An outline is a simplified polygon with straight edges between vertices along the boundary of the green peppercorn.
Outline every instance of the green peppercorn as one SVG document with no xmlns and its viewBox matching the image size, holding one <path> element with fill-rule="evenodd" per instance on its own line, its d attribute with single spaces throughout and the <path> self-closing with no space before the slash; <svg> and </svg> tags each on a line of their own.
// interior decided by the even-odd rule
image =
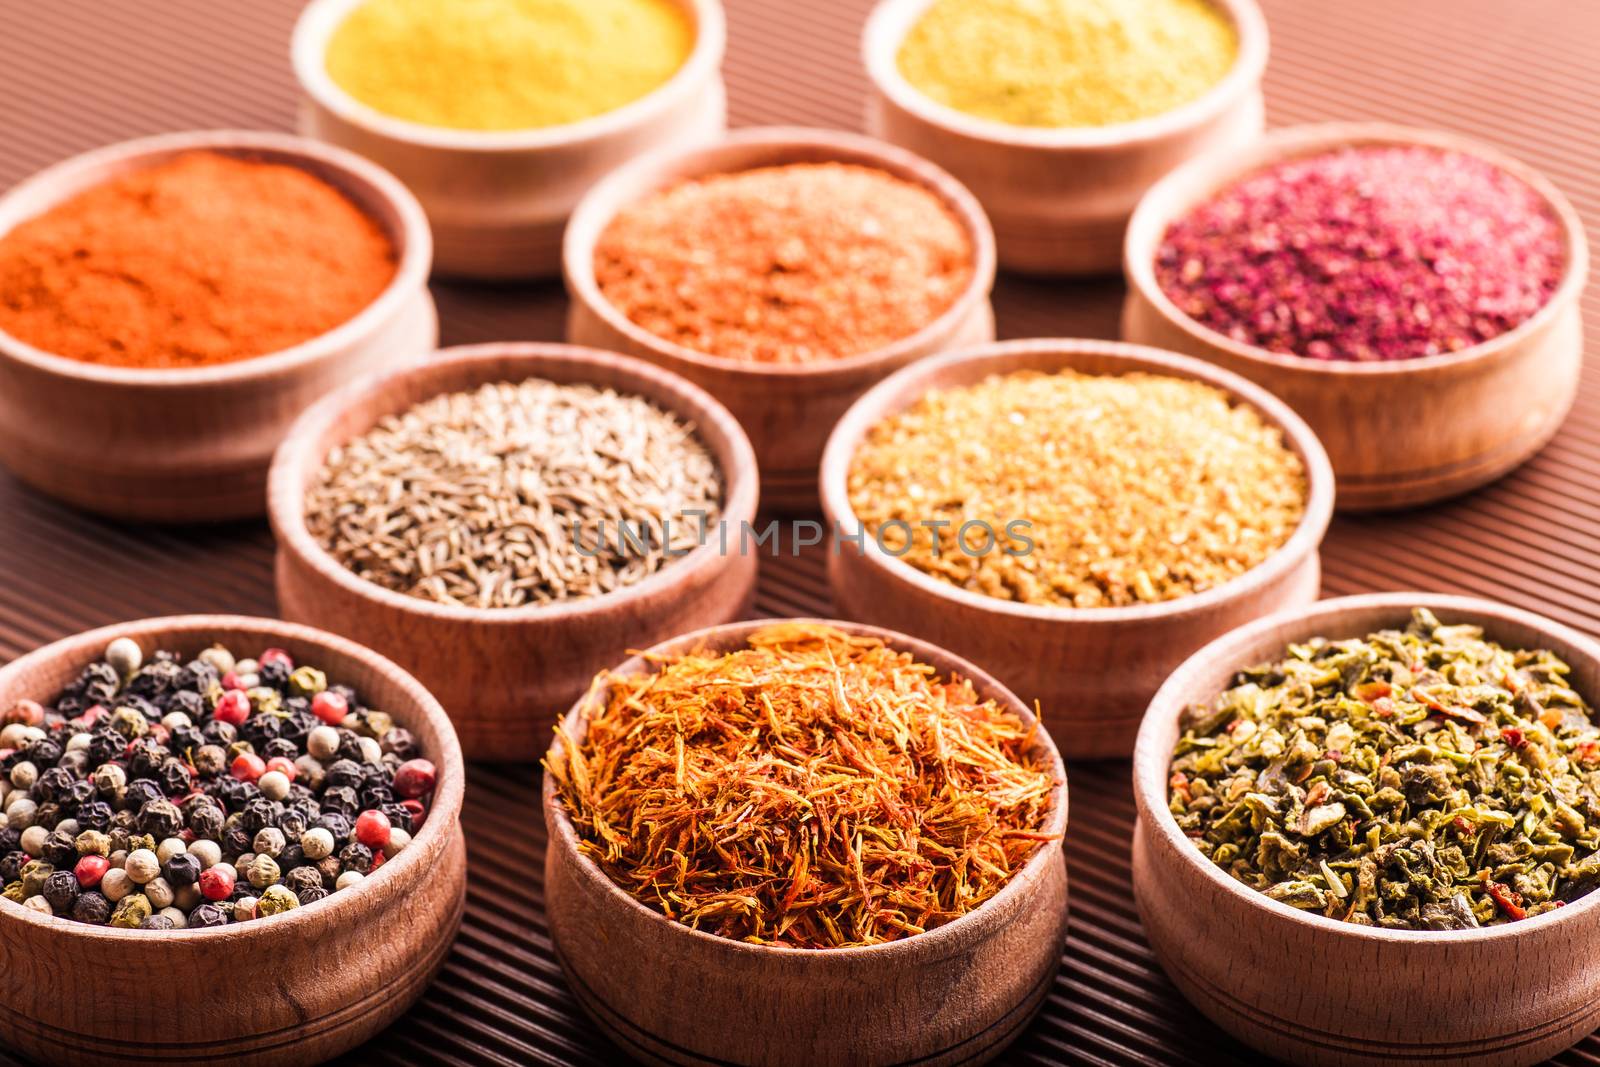
<svg viewBox="0 0 1600 1067">
<path fill-rule="evenodd" d="M 279 865 L 271 855 L 259 854 L 252 858 L 246 869 L 246 877 L 250 884 L 257 889 L 263 889 L 274 884 L 279 880 L 281 873 Z"/>
<path fill-rule="evenodd" d="M 308 666 L 301 666 L 291 673 L 289 679 L 289 687 L 292 695 L 307 698 L 311 697 L 327 688 L 327 680 L 324 672 Z"/>
<path fill-rule="evenodd" d="M 135 709 L 126 706 L 116 708 L 109 721 L 111 728 L 127 739 L 131 740 L 143 736 L 148 730 L 148 722 L 142 713 Z"/>
<path fill-rule="evenodd" d="M 150 902 L 142 893 L 132 893 L 118 901 L 110 919 L 110 926 L 133 929 L 139 927 L 145 919 L 151 915 L 152 909 Z"/>
<path fill-rule="evenodd" d="M 278 914 L 298 907 L 300 903 L 294 892 L 282 885 L 272 885 L 266 888 L 257 902 L 257 910 L 260 915 L 267 916 Z"/>
<path fill-rule="evenodd" d="M 24 887 L 26 897 L 41 895 L 45 883 L 54 871 L 53 864 L 40 860 L 33 860 L 23 866 L 20 877 Z"/>
<path fill-rule="evenodd" d="M 24 884 L 20 880 L 6 884 L 0 896 L 20 904 L 26 899 L 26 892 Z"/>
<path fill-rule="evenodd" d="M 110 838 L 107 834 L 93 830 L 85 830 L 78 834 L 73 845 L 80 854 L 87 855 L 110 856 Z"/>
<path fill-rule="evenodd" d="M 262 714 L 273 714 L 280 710 L 282 702 L 282 694 L 277 690 L 269 686 L 258 686 L 247 690 L 246 695 L 254 712 Z"/>
</svg>

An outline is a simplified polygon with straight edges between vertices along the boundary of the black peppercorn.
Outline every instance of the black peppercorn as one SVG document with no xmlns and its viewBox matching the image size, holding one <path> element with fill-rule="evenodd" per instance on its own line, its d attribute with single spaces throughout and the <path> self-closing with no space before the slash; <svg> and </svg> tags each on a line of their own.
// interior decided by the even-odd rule
<svg viewBox="0 0 1600 1067">
<path fill-rule="evenodd" d="M 189 792 L 191 785 L 191 777 L 187 766 L 180 760 L 174 757 L 169 757 L 162 763 L 156 778 L 168 795 L 180 795 Z"/>
<path fill-rule="evenodd" d="M 237 740 L 237 732 L 232 724 L 213 718 L 206 722 L 202 729 L 202 733 L 208 743 L 225 748 Z"/>
<path fill-rule="evenodd" d="M 325 790 L 322 800 L 324 812 L 336 812 L 344 815 L 348 818 L 352 818 L 361 810 L 358 798 L 354 790 L 348 787 L 333 787 Z"/>
<path fill-rule="evenodd" d="M 237 855 L 251 850 L 254 834 L 239 824 L 222 830 L 221 842 L 224 853 L 228 855 Z"/>
<path fill-rule="evenodd" d="M 207 803 L 198 803 L 192 806 L 187 817 L 187 825 L 197 838 L 218 838 L 223 829 L 226 816 L 222 808 L 209 797 L 202 797 Z"/>
<path fill-rule="evenodd" d="M 228 918 L 222 909 L 213 903 L 205 903 L 197 906 L 188 917 L 188 926 L 202 928 L 223 926 L 228 923 Z"/>
<path fill-rule="evenodd" d="M 79 779 L 71 782 L 62 792 L 58 799 L 63 811 L 76 814 L 84 804 L 94 799 L 96 794 L 94 784 L 86 779 Z M 55 769 L 66 769 L 59 766 Z"/>
<path fill-rule="evenodd" d="M 176 928 L 176 924 L 170 916 L 158 914 L 145 916 L 140 922 L 138 928 L 144 930 L 171 930 Z"/>
<path fill-rule="evenodd" d="M 82 922 L 101 925 L 107 922 L 112 911 L 112 903 L 99 891 L 91 890 L 80 893 L 72 903 L 71 912 L 72 919 Z"/>
<path fill-rule="evenodd" d="M 30 792 L 31 797 L 37 802 L 57 801 L 70 789 L 73 783 L 72 775 L 61 767 L 51 767 L 42 772 L 32 786 Z"/>
<path fill-rule="evenodd" d="M 266 741 L 261 747 L 259 753 L 265 761 L 277 757 L 282 757 L 292 761 L 300 754 L 299 746 L 293 741 L 282 736 L 278 736 Z"/>
<path fill-rule="evenodd" d="M 30 857 L 12 844 L 0 857 L 0 883 L 8 884 L 19 879 L 22 867 L 29 861 Z M 15 831 L 0 832 L 0 846 L 6 845 L 8 841 L 3 839 L 5 834 L 14 835 L 19 841 L 20 835 Z"/>
<path fill-rule="evenodd" d="M 296 892 L 302 906 L 309 904 L 322 899 L 329 895 L 329 891 L 320 884 L 315 886 L 310 886 L 303 890 Z"/>
<path fill-rule="evenodd" d="M 414 737 L 411 732 L 403 728 L 396 727 L 388 731 L 380 740 L 380 747 L 385 754 L 392 754 L 398 757 L 402 761 L 411 759 L 419 753 Z"/>
<path fill-rule="evenodd" d="M 55 829 L 46 837 L 40 856 L 55 866 L 69 868 L 76 862 L 77 854 L 74 835 Z"/>
<path fill-rule="evenodd" d="M 268 686 L 281 691 L 286 688 L 291 672 L 291 667 L 280 660 L 274 660 L 260 665 L 258 672 L 259 681 L 262 686 Z"/>
<path fill-rule="evenodd" d="M 201 859 L 194 855 L 186 852 L 171 856 L 162 868 L 163 876 L 173 887 L 195 884 L 198 880 L 202 869 Z"/>
<path fill-rule="evenodd" d="M 184 817 L 175 804 L 163 799 L 148 802 L 140 808 L 138 826 L 139 831 L 160 840 L 177 835 L 184 827 Z"/>
<path fill-rule="evenodd" d="M 81 829 L 93 830 L 104 832 L 109 829 L 114 814 L 110 804 L 99 800 L 92 800 L 79 806 L 75 817 Z"/>
<path fill-rule="evenodd" d="M 45 879 L 42 894 L 57 915 L 67 912 L 79 894 L 79 885 L 76 877 L 71 870 L 57 870 Z"/>
<path fill-rule="evenodd" d="M 138 812 L 150 801 L 165 800 L 165 794 L 157 782 L 146 777 L 135 779 L 129 782 L 123 795 L 122 806 L 127 810 Z"/>
<path fill-rule="evenodd" d="M 47 767 L 52 766 L 61 758 L 63 751 L 62 745 L 49 737 L 34 740 L 22 750 L 27 760 L 34 763 L 38 767 Z"/>
<path fill-rule="evenodd" d="M 314 888 L 323 889 L 323 880 L 321 874 L 315 867 L 301 866 L 288 871 L 282 882 L 304 902 L 305 898 L 304 894 L 307 889 Z"/>
<path fill-rule="evenodd" d="M 367 846 L 357 842 L 350 842 L 341 849 L 338 855 L 342 868 L 346 870 L 354 870 L 364 874 L 370 870 L 373 858 L 372 852 Z"/>
<path fill-rule="evenodd" d="M 347 839 L 353 831 L 353 820 L 341 812 L 336 811 L 324 810 L 322 814 L 316 819 L 314 825 L 320 826 L 330 831 L 337 842 Z"/>
<path fill-rule="evenodd" d="M 413 813 L 402 804 L 394 802 L 382 805 L 378 808 L 389 820 L 391 825 L 405 830 L 409 832 L 415 832 L 414 818 Z"/>
</svg>

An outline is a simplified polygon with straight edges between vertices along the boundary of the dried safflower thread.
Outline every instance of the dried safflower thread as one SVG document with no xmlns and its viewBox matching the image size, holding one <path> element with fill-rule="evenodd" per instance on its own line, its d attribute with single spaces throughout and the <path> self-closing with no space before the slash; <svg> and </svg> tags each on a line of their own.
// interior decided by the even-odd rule
<svg viewBox="0 0 1600 1067">
<path fill-rule="evenodd" d="M 596 387 L 531 378 L 517 383 L 496 383 L 423 401 L 330 452 L 304 499 L 307 528 L 331 556 L 357 576 L 397 592 L 445 604 L 485 608 L 515 608 L 598 596 L 642 581 L 693 549 L 721 512 L 722 478 L 716 462 L 689 423 L 646 399 Z M 338 725 L 344 709 L 318 693 L 311 707 L 323 722 Z"/>
<path fill-rule="evenodd" d="M 571 123 L 620 108 L 665 84 L 685 63 L 694 45 L 694 28 L 682 7 L 671 0 L 364 0 L 333 32 L 326 51 L 326 68 L 333 81 L 363 104 L 395 117 L 426 125 L 467 130 L 517 130 Z"/>
<path fill-rule="evenodd" d="M 1416 609 L 1408 626 L 1344 640 L 1317 638 L 1288 646 L 1278 660 L 1240 671 L 1221 695 L 1185 710 L 1170 769 L 1169 803 L 1178 827 L 1208 859 L 1246 885 L 1286 905 L 1348 922 L 1397 929 L 1459 930 L 1496 925 L 1547 912 L 1600 887 L 1600 733 L 1590 704 L 1569 684 L 1570 667 L 1549 650 L 1509 648 L 1489 640 L 1474 624 L 1442 624 L 1429 610 Z"/>
<path fill-rule="evenodd" d="M 939 197 L 917 184 L 870 167 L 823 162 L 758 168 L 685 181 L 623 208 L 600 235 L 594 251 L 594 277 L 605 299 L 635 324 L 666 341 L 718 357 L 757 363 L 808 363 L 858 355 L 898 342 L 932 323 L 955 303 L 974 275 L 974 250 L 963 225 Z"/>
<path fill-rule="evenodd" d="M 185 368 L 227 363 L 283 350 L 322 335 L 354 317 L 381 294 L 396 273 L 396 250 L 379 225 L 331 184 L 295 166 L 194 151 L 89 188 L 0 236 L 0 330 L 46 352 L 89 363 L 136 368 Z M 131 674 L 128 648 L 119 644 L 114 673 Z"/>
<path fill-rule="evenodd" d="M 935 390 L 870 429 L 851 462 L 847 484 L 852 509 L 870 536 L 880 537 L 886 551 L 937 579 L 988 596 L 1035 605 L 1092 608 L 1169 600 L 1213 588 L 1258 564 L 1290 538 L 1304 515 L 1308 482 L 1303 462 L 1259 412 L 1205 383 L 1150 374 L 1092 375 L 1066 370 L 995 375 L 969 386 Z M 979 545 L 958 539 L 969 522 L 985 531 Z"/>
<path fill-rule="evenodd" d="M 820 949 L 894 941 L 951 922 L 993 898 L 1049 837 L 1043 830 L 1057 780 L 1034 746 L 1032 730 L 961 678 L 945 678 L 909 654 L 819 623 L 781 623 L 755 630 L 746 647 L 723 653 L 701 650 L 654 659 L 654 673 L 598 677 L 586 709 L 581 742 L 558 726 L 559 746 L 545 762 L 579 837 L 579 849 L 625 891 L 673 920 L 724 937 L 756 943 Z"/>
<path fill-rule="evenodd" d="M 1398 360 L 1460 351 L 1511 331 L 1539 311 L 1557 290 L 1566 268 L 1567 248 L 1562 226 L 1543 196 L 1521 179 L 1477 155 L 1421 146 L 1364 146 L 1290 159 L 1242 177 L 1171 224 L 1156 254 L 1157 283 L 1183 314 L 1236 341 L 1311 359 L 1366 361 Z"/>
<path fill-rule="evenodd" d="M 896 54 L 899 72 L 914 88 L 941 104 L 980 118 L 1015 125 L 1042 127 L 1099 127 L 1166 113 L 1198 98 L 1222 80 L 1234 64 L 1238 50 L 1237 34 L 1229 19 L 1208 0 L 936 0 L 918 17 Z"/>
<path fill-rule="evenodd" d="M 224 648 L 190 660 L 161 649 L 136 661 L 116 642 L 41 709 L 32 733 L 0 748 L 0 780 L 25 762 L 36 770 L 26 789 L 7 799 L 7 821 L 0 828 L 0 877 L 6 897 L 26 907 L 88 923 L 154 931 L 217 926 L 280 913 L 327 896 L 347 873 L 369 871 L 379 862 L 356 837 L 384 828 L 383 847 L 408 837 L 424 821 L 438 779 L 407 771 L 403 804 L 394 777 L 408 759 L 418 761 L 416 740 L 347 686 L 334 685 L 346 708 L 339 727 L 324 726 L 313 712 L 307 693 L 327 680 L 301 673 L 284 650 L 266 649 L 257 660 L 235 660 Z M 297 764 L 315 730 L 331 731 L 330 763 L 321 781 L 302 780 Z M 233 696 L 248 693 L 241 719 Z M 119 715 L 146 728 L 128 731 Z M 276 777 L 283 790 L 261 787 Z"/>
</svg>

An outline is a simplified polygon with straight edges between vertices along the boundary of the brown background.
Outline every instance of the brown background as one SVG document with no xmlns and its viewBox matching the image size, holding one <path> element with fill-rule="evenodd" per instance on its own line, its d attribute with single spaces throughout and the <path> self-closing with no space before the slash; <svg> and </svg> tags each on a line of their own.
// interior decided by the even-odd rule
<svg viewBox="0 0 1600 1067">
<path fill-rule="evenodd" d="M 1460 130 L 1499 145 L 1543 170 L 1570 195 L 1595 233 L 1600 226 L 1600 4 L 1582 0 L 1266 0 L 1273 52 L 1267 79 L 1269 121 L 1275 125 L 1327 119 L 1385 119 Z M 289 0 L 0 0 L 0 188 L 68 154 L 137 134 L 203 127 L 290 128 L 297 97 L 287 62 L 287 35 L 299 5 Z M 472 874 L 466 920 L 440 980 L 413 1012 L 352 1062 L 487 1064 L 598 1064 L 617 1057 L 577 1015 L 552 956 L 542 916 L 542 831 L 531 766 L 475 766 L 464 811 Z M 1408 588 L 1483 594 L 1544 613 L 1591 633 L 1600 633 L 1600 491 L 1600 393 L 1592 363 L 1575 410 L 1555 443 L 1518 473 L 1457 503 L 1397 516 L 1337 520 L 1325 546 L 1325 594 Z M 272 614 L 271 538 L 261 523 L 197 530 L 122 527 L 83 517 L 41 499 L 0 473 L 0 661 L 86 627 L 143 616 L 198 610 Z M 1132 814 L 1125 763 L 1072 766 L 1072 929 L 1063 969 L 1042 1015 L 1005 1059 L 1015 1063 L 1190 1064 L 1244 1061 L 1247 1055 L 1179 1000 L 1149 956 L 1129 897 L 1128 843 Z M 735 124 L 859 125 L 864 90 L 856 36 L 870 0 L 728 0 L 731 28 L 726 69 Z M 554 286 L 483 289 L 437 285 L 445 344 L 503 339 L 560 339 L 564 299 Z M 1001 336 L 1114 336 L 1121 285 L 1029 282 L 1003 277 L 996 295 Z M 759 609 L 765 615 L 826 614 L 828 603 L 821 558 L 764 560 Z M 1600 1064 L 1600 1040 L 1592 1038 L 1559 1063 Z M 1600 336 L 1600 302 L 1592 286 L 1583 307 L 1590 336 Z M 240 975 L 240 996 L 263 975 Z"/>
</svg>

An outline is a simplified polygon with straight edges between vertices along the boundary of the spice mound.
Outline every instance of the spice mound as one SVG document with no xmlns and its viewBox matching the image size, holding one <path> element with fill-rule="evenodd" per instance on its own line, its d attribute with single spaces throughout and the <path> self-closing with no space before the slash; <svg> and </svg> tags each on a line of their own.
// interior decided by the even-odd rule
<svg viewBox="0 0 1600 1067">
<path fill-rule="evenodd" d="M 0 875 L 4 897 L 36 911 L 95 925 L 156 930 L 225 926 L 291 911 L 358 883 L 408 846 L 428 814 L 437 773 L 406 729 L 313 666 L 294 663 L 287 652 L 269 647 L 252 659 L 236 659 L 228 649 L 214 645 L 192 659 L 160 650 L 145 663 L 140 644 L 120 637 L 49 705 L 23 699 L 5 713 L 0 733 Z"/>
<path fill-rule="evenodd" d="M 1293 907 L 1360 924 L 1403 929 L 1454 930 L 1493 925 L 1549 911 L 1589 893 L 1600 880 L 1600 735 L 1587 702 L 1567 684 L 1568 666 L 1550 651 L 1508 649 L 1486 639 L 1475 625 L 1442 625 L 1428 610 L 1416 609 L 1409 627 L 1342 641 L 1319 639 L 1287 647 L 1282 660 L 1240 672 L 1227 692 L 1186 712 L 1171 767 L 1170 804 L 1180 828 L 1208 858 L 1243 883 Z"/>
<path fill-rule="evenodd" d="M 637 583 L 699 546 L 718 519 L 722 492 L 720 470 L 690 425 L 645 399 L 579 384 L 561 384 L 534 378 L 437 396 L 380 421 L 375 428 L 330 451 L 305 497 L 305 519 L 311 535 L 341 564 L 360 577 L 392 590 L 439 603 L 480 608 L 509 608 L 596 596 Z"/>
<path fill-rule="evenodd" d="M 869 167 L 826 162 L 768 167 L 686 181 L 622 210 L 597 240 L 594 262 L 596 281 L 607 300 L 638 326 L 670 342 L 716 356 L 752 362 L 807 363 L 862 354 L 915 334 L 948 310 L 971 282 L 975 254 L 961 222 L 937 196 L 920 186 Z"/>
<path fill-rule="evenodd" d="M 913 87 L 939 103 L 980 118 L 1016 125 L 1042 127 L 1099 127 L 1166 113 L 1200 97 L 1224 78 L 1235 62 L 1239 41 L 1230 20 L 1205 0 L 934 0 L 907 34 L 896 59 L 901 74 Z"/>
<path fill-rule="evenodd" d="M 327 73 L 345 92 L 376 110 L 401 119 L 430 126 L 472 130 L 510 130 L 540 128 L 579 121 L 622 107 L 664 85 L 683 65 L 693 48 L 696 33 L 683 9 L 671 0 L 364 0 L 331 35 L 325 58 Z"/>
<path fill-rule="evenodd" d="M 1100 377 L 1066 370 L 1055 373 L 1025 371 L 990 377 L 974 385 L 934 391 L 871 429 L 853 459 L 847 482 L 852 510 L 882 549 L 935 578 L 973 592 L 1031 605 L 1090 608 L 1170 600 L 1218 586 L 1257 565 L 1289 539 L 1304 514 L 1308 483 L 1302 461 L 1256 410 L 1203 383 L 1143 373 Z"/>
<path fill-rule="evenodd" d="M 0 329 L 43 351 L 85 362 L 134 368 L 181 368 L 221 364 L 280 351 L 316 338 L 354 317 L 381 294 L 395 275 L 395 251 L 382 228 L 333 186 L 297 167 L 196 151 L 113 179 L 80 193 L 0 236 Z"/>
<path fill-rule="evenodd" d="M 1510 331 L 1539 311 L 1556 291 L 1566 267 L 1566 243 L 1560 223 L 1542 196 L 1519 178 L 1474 155 L 1425 147 L 1360 147 L 1293 159 L 1251 174 L 1202 203 L 1170 227 L 1157 253 L 1155 268 L 1159 286 L 1184 314 L 1236 341 L 1315 360 L 1398 360 L 1460 351 Z"/>
<path fill-rule="evenodd" d="M 579 847 L 622 889 L 673 920 L 724 937 L 755 943 L 821 949 L 882 943 L 925 932 L 963 916 L 994 897 L 1050 836 L 1042 832 L 1058 780 L 1034 744 L 1033 730 L 959 678 L 940 679 L 935 669 L 879 642 L 815 623 L 778 623 L 753 632 L 746 647 L 724 653 L 703 650 L 657 659 L 654 674 L 598 677 L 579 742 L 558 726 L 560 745 L 544 763 L 580 838 Z"/>
</svg>

